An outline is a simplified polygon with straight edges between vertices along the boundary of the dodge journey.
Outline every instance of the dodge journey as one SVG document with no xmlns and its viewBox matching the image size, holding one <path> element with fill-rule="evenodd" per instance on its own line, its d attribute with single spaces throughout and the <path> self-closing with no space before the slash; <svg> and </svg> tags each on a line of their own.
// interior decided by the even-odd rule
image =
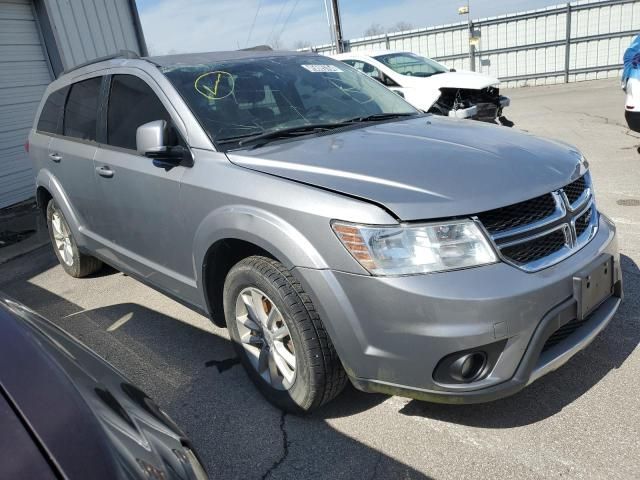
<svg viewBox="0 0 640 480">
<path fill-rule="evenodd" d="M 309 53 L 240 51 L 139 58 L 127 53 L 70 70 L 48 86 L 27 143 L 35 167 L 37 200 L 47 221 L 53 247 L 63 269 L 75 278 L 90 275 L 105 263 L 195 309 L 225 328 L 249 377 L 270 402 L 294 413 L 313 410 L 337 396 L 349 380 L 357 389 L 449 403 L 486 402 L 515 393 L 584 349 L 613 317 L 622 299 L 621 272 L 613 222 L 598 211 L 587 160 L 573 147 L 502 127 L 421 113 L 379 82 L 336 60 Z"/>
</svg>

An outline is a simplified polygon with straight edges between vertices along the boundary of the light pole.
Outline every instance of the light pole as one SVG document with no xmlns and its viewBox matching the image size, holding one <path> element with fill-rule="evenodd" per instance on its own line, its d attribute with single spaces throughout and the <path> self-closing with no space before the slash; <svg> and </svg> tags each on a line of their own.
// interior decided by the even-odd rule
<svg viewBox="0 0 640 480">
<path fill-rule="evenodd" d="M 475 71 L 475 57 L 474 53 L 475 45 L 475 39 L 473 35 L 472 25 L 471 21 L 470 12 L 470 0 L 467 0 L 466 6 L 462 6 L 458 8 L 458 15 L 467 15 L 467 25 L 469 46 L 469 66 L 470 70 Z"/>
</svg>

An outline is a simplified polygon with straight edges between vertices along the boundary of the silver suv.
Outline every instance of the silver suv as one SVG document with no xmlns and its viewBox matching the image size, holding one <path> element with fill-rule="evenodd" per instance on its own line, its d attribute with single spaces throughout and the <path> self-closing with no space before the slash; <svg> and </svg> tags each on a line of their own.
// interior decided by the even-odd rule
<svg viewBox="0 0 640 480">
<path fill-rule="evenodd" d="M 422 114 L 374 80 L 335 60 L 313 54 L 244 51 L 103 60 L 69 71 L 48 87 L 28 143 L 35 167 L 38 203 L 46 215 L 54 249 L 64 269 L 75 278 L 93 273 L 104 262 L 198 310 L 227 330 L 249 376 L 268 399 L 286 411 L 311 411 L 338 395 L 348 380 L 359 389 L 450 403 L 484 402 L 510 395 L 561 365 L 590 342 L 609 323 L 622 299 L 622 284 L 614 224 L 596 209 L 587 161 L 575 148 L 501 127 Z"/>
</svg>

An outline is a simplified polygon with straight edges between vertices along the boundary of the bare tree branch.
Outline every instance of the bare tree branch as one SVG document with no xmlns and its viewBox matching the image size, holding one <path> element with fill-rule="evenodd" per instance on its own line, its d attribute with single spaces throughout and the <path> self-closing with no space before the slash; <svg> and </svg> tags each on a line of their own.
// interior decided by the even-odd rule
<svg viewBox="0 0 640 480">
<path fill-rule="evenodd" d="M 383 26 L 377 23 L 372 23 L 370 27 L 365 30 L 364 35 L 365 36 L 371 36 L 380 35 L 385 33 L 385 30 Z"/>
</svg>

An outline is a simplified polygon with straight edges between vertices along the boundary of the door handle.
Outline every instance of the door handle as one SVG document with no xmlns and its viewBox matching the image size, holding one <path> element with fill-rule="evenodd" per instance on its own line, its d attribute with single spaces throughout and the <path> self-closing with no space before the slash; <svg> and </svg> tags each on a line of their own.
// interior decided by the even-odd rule
<svg viewBox="0 0 640 480">
<path fill-rule="evenodd" d="M 49 156 L 50 159 L 55 162 L 58 163 L 61 161 L 62 157 L 59 153 L 50 153 Z"/>
<path fill-rule="evenodd" d="M 114 176 L 114 171 L 112 170 L 107 166 L 103 166 L 99 167 L 96 167 L 96 170 L 99 175 L 106 178 L 110 178 Z"/>
</svg>

